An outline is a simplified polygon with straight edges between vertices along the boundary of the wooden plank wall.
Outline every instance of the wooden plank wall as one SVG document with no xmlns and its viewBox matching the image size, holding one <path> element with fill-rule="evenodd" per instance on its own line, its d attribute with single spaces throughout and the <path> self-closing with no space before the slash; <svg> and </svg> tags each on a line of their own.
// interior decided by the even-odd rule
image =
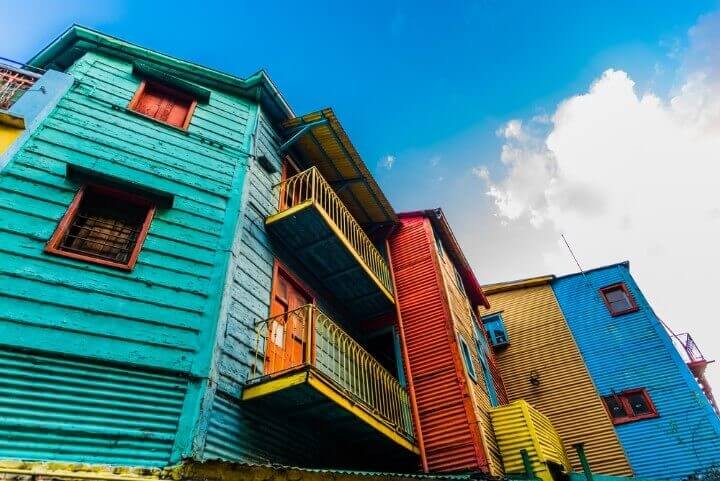
<svg viewBox="0 0 720 481">
<path fill-rule="evenodd" d="M 214 91 L 208 103 L 198 105 L 187 134 L 124 110 L 140 82 L 128 62 L 88 52 L 69 69 L 77 82 L 3 171 L 0 180 L 0 256 L 0 299 L 0 344 L 3 350 L 25 349 L 39 360 L 14 367 L 17 379 L 32 378 L 29 365 L 72 357 L 79 363 L 107 363 L 121 367 L 113 376 L 126 377 L 129 390 L 134 377 L 166 372 L 157 382 L 165 386 L 148 392 L 147 407 L 135 406 L 137 417 L 125 426 L 135 438 L 126 459 L 146 450 L 145 463 L 159 466 L 188 454 L 201 381 L 207 375 L 217 312 L 214 307 L 228 255 L 223 233 L 235 224 L 235 206 L 247 165 L 248 127 L 254 119 L 255 106 L 247 101 Z M 128 273 L 42 253 L 44 246 L 79 187 L 66 178 L 66 167 L 71 164 L 175 195 L 174 207 L 157 211 L 135 269 Z M 83 369 L 65 370 L 62 382 L 75 387 L 61 395 L 47 391 L 20 407 L 8 407 L 2 414 L 3 420 L 23 428 L 31 440 L 22 445 L 0 444 L 0 456 L 30 459 L 91 459 L 98 462 L 115 462 L 120 454 L 111 455 L 99 448 L 107 442 L 125 443 L 123 435 L 86 428 L 84 418 L 112 424 L 115 412 L 83 405 L 96 389 L 82 382 Z M 160 447 L 152 405 L 165 405 L 165 417 L 174 417 L 174 441 Z M 63 413 L 74 415 L 55 430 L 37 422 Z M 183 395 L 181 404 L 167 404 L 168 390 Z M 78 440 L 78 444 L 66 444 L 68 436 Z"/>
</svg>

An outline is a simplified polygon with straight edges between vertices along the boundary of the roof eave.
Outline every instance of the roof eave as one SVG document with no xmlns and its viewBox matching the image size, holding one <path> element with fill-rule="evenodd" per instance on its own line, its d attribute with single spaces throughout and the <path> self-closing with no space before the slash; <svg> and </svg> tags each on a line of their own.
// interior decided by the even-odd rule
<svg viewBox="0 0 720 481">
<path fill-rule="evenodd" d="M 167 55 L 79 25 L 73 25 L 30 59 L 26 64 L 43 68 L 52 64 L 64 54 L 74 47 L 84 50 L 91 50 L 91 46 L 122 58 L 128 58 L 147 61 L 178 73 L 179 75 L 192 78 L 199 83 L 204 83 L 225 91 L 258 101 L 271 116 L 279 121 L 288 120 L 296 115 L 265 71 L 262 70 L 245 79 Z"/>
</svg>

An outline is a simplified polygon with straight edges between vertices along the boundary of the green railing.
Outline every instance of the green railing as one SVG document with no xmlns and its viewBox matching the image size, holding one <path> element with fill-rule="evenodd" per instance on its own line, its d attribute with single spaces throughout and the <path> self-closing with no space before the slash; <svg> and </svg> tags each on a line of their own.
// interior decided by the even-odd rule
<svg viewBox="0 0 720 481">
<path fill-rule="evenodd" d="M 306 305 L 289 312 L 258 322 L 255 349 L 256 359 L 262 359 L 262 370 L 257 364 L 250 377 L 250 382 L 305 366 L 310 366 L 332 383 L 351 400 L 361 403 L 369 411 L 409 439 L 413 439 L 413 428 L 408 394 L 395 377 L 343 330 L 314 305 Z"/>
<path fill-rule="evenodd" d="M 279 213 L 309 201 L 314 202 L 317 207 L 323 211 L 349 243 L 357 254 L 390 295 L 393 291 L 391 275 L 387 263 L 339 197 L 323 177 L 315 166 L 293 176 L 278 184 L 280 191 L 280 200 Z"/>
</svg>

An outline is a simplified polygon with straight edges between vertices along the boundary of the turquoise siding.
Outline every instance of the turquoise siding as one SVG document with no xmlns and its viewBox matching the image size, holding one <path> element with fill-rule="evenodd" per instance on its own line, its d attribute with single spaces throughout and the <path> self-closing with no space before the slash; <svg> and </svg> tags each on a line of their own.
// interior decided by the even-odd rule
<svg viewBox="0 0 720 481">
<path fill-rule="evenodd" d="M 265 155 L 275 168 L 275 173 L 268 173 L 256 160 L 251 162 L 244 189 L 242 228 L 237 231 L 232 251 L 232 259 L 225 291 L 224 308 L 219 325 L 216 351 L 217 361 L 213 379 L 216 393 L 210 392 L 206 401 L 211 407 L 205 423 L 207 434 L 203 455 L 205 459 L 221 459 L 249 462 L 279 463 L 308 466 L 313 465 L 313 459 L 308 453 L 308 446 L 321 446 L 321 438 L 315 432 L 293 429 L 284 415 L 289 413 L 277 413 L 256 404 L 250 405 L 241 401 L 242 390 L 253 368 L 262 370 L 262 359 L 253 359 L 252 352 L 255 347 L 255 323 L 269 316 L 273 269 L 276 252 L 265 230 L 264 219 L 277 211 L 278 190 L 273 187 L 281 180 L 281 158 L 276 154 L 280 139 L 267 118 L 260 114 L 256 132 L 255 151 L 256 156 Z M 303 280 L 313 279 L 299 266 L 294 265 L 283 255 L 285 263 Z M 328 314 L 335 312 L 326 295 L 317 301 Z M 325 456 L 329 451 L 327 444 L 320 450 Z M 341 322 L 344 317 L 336 316 L 336 321 Z M 310 287 L 316 288 L 313 282 L 309 282 Z"/>
<path fill-rule="evenodd" d="M 562 310 L 600 395 L 606 395 L 632 388 L 646 387 L 660 417 L 614 426 L 636 476 L 664 479 L 679 479 L 720 461 L 720 422 L 632 277 L 626 263 L 589 271 L 586 278 L 578 274 L 557 279 L 552 284 Z M 627 285 L 639 306 L 639 311 L 615 317 L 611 317 L 598 292 L 599 288 L 622 281 Z"/>
<path fill-rule="evenodd" d="M 0 345 L 3 350 L 30 349 L 31 364 L 70 355 L 84 358 L 73 362 L 88 366 L 114 365 L 115 382 L 132 386 L 135 378 L 161 376 L 167 386 L 147 395 L 156 400 L 131 406 L 136 415 L 132 442 L 115 439 L 128 448 L 115 454 L 96 449 L 94 462 L 162 465 L 193 454 L 191 445 L 200 411 L 200 393 L 209 374 L 221 297 L 238 213 L 257 108 L 253 103 L 215 91 L 207 104 L 198 104 L 187 134 L 124 110 L 140 83 L 128 62 L 88 52 L 68 70 L 77 82 L 0 175 L 0 218 L 6 219 L 0 227 Z M 140 186 L 164 191 L 174 196 L 174 207 L 157 211 L 135 269 L 129 273 L 44 254 L 43 248 L 79 187 L 65 177 L 69 163 Z M 91 446 L 99 446 L 114 435 L 86 429 L 87 420 L 79 414 L 47 427 L 32 420 L 44 418 L 45 409 L 41 402 L 4 406 L 1 419 L 10 421 L 28 437 L 42 438 L 44 444 L 25 444 L 23 459 L 86 459 Z M 58 412 L 70 412 L 85 395 L 70 388 L 52 401 Z M 0 458 L 17 457 L 19 450 L 0 443 Z M 163 405 L 163 422 L 153 420 L 153 410 Z M 29 368 L 17 367 L 16 377 L 32 376 Z M 70 372 L 67 379 L 58 376 L 57 382 L 77 386 Z M 69 438 L 84 440 L 81 447 L 65 441 Z M 0 369 L 8 369 L 8 358 L 1 358 Z M 163 436 L 152 434 L 157 427 Z"/>
<path fill-rule="evenodd" d="M 6 350 L 0 353 L 0 450 L 3 458 L 36 459 L 54 459 L 92 463 L 106 463 L 124 465 L 163 465 L 169 459 L 173 445 L 188 382 L 171 375 L 145 372 L 136 369 L 119 368 L 95 361 L 62 359 L 55 356 L 25 354 Z"/>
</svg>

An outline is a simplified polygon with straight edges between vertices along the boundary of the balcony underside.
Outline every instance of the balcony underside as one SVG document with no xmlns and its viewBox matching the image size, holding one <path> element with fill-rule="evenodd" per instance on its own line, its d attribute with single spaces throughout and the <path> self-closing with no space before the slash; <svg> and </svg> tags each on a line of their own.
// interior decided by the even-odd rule
<svg viewBox="0 0 720 481">
<path fill-rule="evenodd" d="M 243 401 L 257 400 L 277 413 L 284 413 L 305 423 L 310 426 L 318 426 L 330 432 L 331 437 L 346 443 L 349 439 L 364 446 L 372 446 L 380 453 L 385 452 L 388 456 L 399 447 L 416 455 L 420 451 L 415 443 L 356 400 L 352 399 L 316 370 L 309 366 L 303 366 L 275 376 L 259 379 L 244 388 Z"/>
<path fill-rule="evenodd" d="M 360 314 L 366 318 L 385 313 L 393 307 L 394 302 L 393 297 L 371 271 L 334 223 L 313 201 L 307 201 L 267 218 L 266 225 L 268 231 L 284 248 L 288 252 L 321 282 L 350 312 Z"/>
</svg>

